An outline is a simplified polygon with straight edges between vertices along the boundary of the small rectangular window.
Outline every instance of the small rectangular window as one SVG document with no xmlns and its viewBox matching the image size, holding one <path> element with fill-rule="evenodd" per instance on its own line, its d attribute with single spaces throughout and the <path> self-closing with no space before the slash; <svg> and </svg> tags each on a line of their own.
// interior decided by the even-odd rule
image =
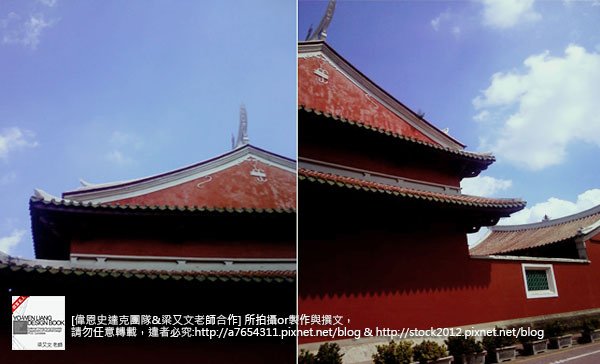
<svg viewBox="0 0 600 364">
<path fill-rule="evenodd" d="M 533 298 L 556 297 L 558 296 L 552 265 L 544 264 L 523 264 L 522 267 L 525 287 L 527 298 Z"/>
<path fill-rule="evenodd" d="M 530 291 L 541 291 L 548 290 L 549 288 L 547 273 L 545 270 L 535 270 L 527 269 L 526 272 L 527 289 Z"/>
</svg>

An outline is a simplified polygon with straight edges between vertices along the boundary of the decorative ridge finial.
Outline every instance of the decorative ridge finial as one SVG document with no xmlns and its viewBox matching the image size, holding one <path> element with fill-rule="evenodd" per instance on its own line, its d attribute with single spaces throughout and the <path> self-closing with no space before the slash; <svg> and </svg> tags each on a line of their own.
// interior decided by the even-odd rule
<svg viewBox="0 0 600 364">
<path fill-rule="evenodd" d="M 248 128 L 247 114 L 246 109 L 244 104 L 242 103 L 240 107 L 240 117 L 238 133 L 237 139 L 233 149 L 235 149 L 245 145 L 249 144 L 249 140 L 247 128 Z"/>
<path fill-rule="evenodd" d="M 325 13 L 318 26 L 312 34 L 310 28 L 306 40 L 310 41 L 317 40 L 325 40 L 327 36 L 327 29 L 329 26 L 333 16 L 336 4 L 336 0 L 330 0 Z"/>
</svg>

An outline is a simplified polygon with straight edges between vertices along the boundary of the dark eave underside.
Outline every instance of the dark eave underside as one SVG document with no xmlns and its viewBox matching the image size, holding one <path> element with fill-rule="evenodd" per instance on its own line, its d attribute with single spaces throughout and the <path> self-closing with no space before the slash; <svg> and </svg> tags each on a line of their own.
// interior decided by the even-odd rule
<svg viewBox="0 0 600 364">
<path fill-rule="evenodd" d="M 462 150 L 450 148 L 431 143 L 426 142 L 390 131 L 368 125 L 359 121 L 349 120 L 343 117 L 337 115 L 333 115 L 322 111 L 316 110 L 300 105 L 298 111 L 318 116 L 328 119 L 341 122 L 343 124 L 359 128 L 394 138 L 401 141 L 413 143 L 428 148 L 434 149 L 443 152 L 449 153 L 467 160 L 476 161 L 486 166 L 490 165 L 495 161 L 495 157 L 491 155 L 468 152 Z"/>
<path fill-rule="evenodd" d="M 174 206 L 103 205 L 65 200 L 43 200 L 32 196 L 30 203 L 30 209 L 32 233 L 35 254 L 38 259 L 68 259 L 70 250 L 70 234 L 76 231 L 112 231 L 117 229 L 139 233 L 141 231 L 163 234 L 167 231 L 174 231 L 178 234 L 193 234 L 201 229 L 208 234 L 213 234 L 221 228 L 227 236 L 240 233 L 235 230 L 227 230 L 233 225 L 270 227 L 269 232 L 286 235 L 285 231 L 290 225 L 295 226 L 295 209 L 226 208 L 216 207 Z"/>
<path fill-rule="evenodd" d="M 320 184 L 369 192 L 388 194 L 399 198 L 403 198 L 426 201 L 436 203 L 475 208 L 481 208 L 496 209 L 511 213 L 518 211 L 525 207 L 525 202 L 519 199 L 496 199 L 465 195 L 453 195 L 412 189 L 387 185 L 380 183 L 309 170 L 300 168 L 298 172 L 299 181 L 306 181 Z"/>
</svg>

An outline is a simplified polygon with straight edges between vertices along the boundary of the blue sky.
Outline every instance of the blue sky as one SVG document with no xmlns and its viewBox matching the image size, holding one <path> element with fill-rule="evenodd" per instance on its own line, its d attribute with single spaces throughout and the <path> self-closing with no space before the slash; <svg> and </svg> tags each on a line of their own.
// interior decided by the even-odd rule
<svg viewBox="0 0 600 364">
<path fill-rule="evenodd" d="M 252 144 L 289 157 L 295 157 L 296 108 L 295 103 L 296 55 L 296 3 L 290 0 L 206 1 L 110 1 L 6 0 L 0 2 L 0 199 L 0 250 L 18 256 L 33 257 L 28 202 L 34 188 L 40 188 L 54 195 L 79 187 L 79 179 L 97 183 L 144 177 L 207 159 L 230 150 L 232 133 L 237 133 L 240 103 L 245 103 L 248 112 L 250 140 Z"/>
<path fill-rule="evenodd" d="M 555 218 L 577 212 L 600 204 L 600 84 L 600 1 L 475 0 L 471 1 L 342 1 L 337 2 L 335 14 L 329 28 L 327 42 L 344 57 L 374 81 L 412 109 L 425 111 L 425 118 L 440 128 L 449 128 L 451 135 L 468 145 L 468 150 L 493 153 L 498 160 L 479 177 L 462 183 L 465 193 L 497 197 L 520 197 L 528 201 L 528 207 L 501 224 L 540 221 L 544 215 Z M 324 13 L 327 1 L 301 1 L 298 10 L 298 39 L 303 40 L 310 25 L 316 26 Z"/>
</svg>

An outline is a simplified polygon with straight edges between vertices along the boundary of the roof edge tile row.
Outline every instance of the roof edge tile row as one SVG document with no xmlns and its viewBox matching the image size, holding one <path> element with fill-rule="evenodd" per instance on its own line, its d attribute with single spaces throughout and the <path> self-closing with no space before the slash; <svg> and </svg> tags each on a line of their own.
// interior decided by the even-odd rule
<svg viewBox="0 0 600 364">
<path fill-rule="evenodd" d="M 516 225 L 498 225 L 491 228 L 492 231 L 517 231 L 550 227 L 582 219 L 595 214 L 600 214 L 600 205 L 588 209 L 575 214 L 570 215 L 555 219 L 533 223 Z"/>
<path fill-rule="evenodd" d="M 517 251 L 532 249 L 568 241 L 572 239 L 586 239 L 600 232 L 600 205 L 579 213 L 552 220 L 529 224 L 498 226 L 492 227 L 490 232 L 481 242 L 470 249 L 470 256 L 481 256 L 505 254 Z"/>
<path fill-rule="evenodd" d="M 217 281 L 226 282 L 247 282 L 288 283 L 295 282 L 296 276 L 296 271 L 193 271 L 140 270 L 116 269 L 105 269 L 63 266 L 65 267 L 47 266 L 38 263 L 34 260 L 26 262 L 20 259 L 15 259 L 7 255 L 0 256 L 0 270 L 9 269 L 14 272 L 21 271 L 29 273 L 32 272 L 51 274 L 58 274 L 80 276 L 85 275 L 93 277 L 96 276 L 101 277 L 151 279 L 172 280 L 201 281 L 213 282 Z"/>
<path fill-rule="evenodd" d="M 526 202 L 520 199 L 511 199 L 489 198 L 466 195 L 453 195 L 436 192 L 418 190 L 402 187 L 388 185 L 376 182 L 368 181 L 326 173 L 300 168 L 298 174 L 300 180 L 307 180 L 311 182 L 324 183 L 341 187 L 360 189 L 367 191 L 392 194 L 401 197 L 424 200 L 441 203 L 446 203 L 471 207 L 510 209 L 519 210 L 526 206 Z"/>
<path fill-rule="evenodd" d="M 179 212 L 238 213 L 270 213 L 291 214 L 296 212 L 296 208 L 266 208 L 244 207 L 201 206 L 183 206 L 161 205 L 134 205 L 126 204 L 122 205 L 118 204 L 100 204 L 89 202 L 82 202 L 57 198 L 53 198 L 49 199 L 36 196 L 30 197 L 30 203 L 34 205 L 42 206 L 87 209 L 94 210 L 124 211 L 133 212 L 157 212 L 166 211 Z"/>
</svg>

